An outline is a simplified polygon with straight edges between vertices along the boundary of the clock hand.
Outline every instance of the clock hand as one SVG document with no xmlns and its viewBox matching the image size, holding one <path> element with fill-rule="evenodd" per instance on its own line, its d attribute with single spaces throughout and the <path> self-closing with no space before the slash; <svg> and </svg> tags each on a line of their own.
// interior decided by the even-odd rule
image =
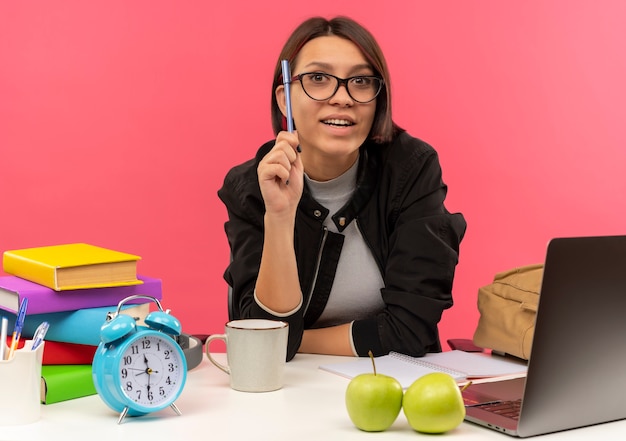
<svg viewBox="0 0 626 441">
<path fill-rule="evenodd" d="M 147 374 L 148 374 L 147 385 L 147 390 L 149 394 L 151 388 L 150 383 L 150 377 L 153 372 L 151 368 L 149 366 L 147 357 L 144 352 L 144 354 L 143 354 L 145 365 L 146 363 L 146 368 L 144 372 Z"/>
<path fill-rule="evenodd" d="M 148 360 L 145 354 L 142 356 L 144 357 L 144 361 L 146 365 L 146 369 L 145 369 L 144 373 L 148 374 L 148 378 L 147 387 L 148 393 L 150 390 L 150 376 L 153 372 L 151 368 L 149 367 Z"/>
</svg>

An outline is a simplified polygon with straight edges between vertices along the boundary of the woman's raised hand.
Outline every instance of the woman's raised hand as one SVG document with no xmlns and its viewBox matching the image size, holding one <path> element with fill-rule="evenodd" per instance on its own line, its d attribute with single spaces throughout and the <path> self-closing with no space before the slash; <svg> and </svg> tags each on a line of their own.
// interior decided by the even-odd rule
<svg viewBox="0 0 626 441">
<path fill-rule="evenodd" d="M 297 150 L 299 143 L 297 132 L 290 133 L 283 131 L 278 134 L 273 149 L 260 161 L 257 172 L 260 188 L 265 204 L 267 215 L 282 215 L 295 217 L 295 213 L 303 191 L 303 167 L 300 155 Z"/>
</svg>

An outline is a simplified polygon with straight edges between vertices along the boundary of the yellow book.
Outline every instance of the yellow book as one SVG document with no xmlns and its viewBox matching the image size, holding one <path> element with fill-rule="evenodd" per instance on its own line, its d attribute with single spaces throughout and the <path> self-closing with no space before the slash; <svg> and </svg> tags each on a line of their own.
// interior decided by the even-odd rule
<svg viewBox="0 0 626 441">
<path fill-rule="evenodd" d="M 67 244 L 5 251 L 3 255 L 3 268 L 5 272 L 48 287 L 58 291 L 91 288 L 134 285 L 143 283 L 137 277 L 137 263 L 139 256 L 82 243 Z"/>
</svg>

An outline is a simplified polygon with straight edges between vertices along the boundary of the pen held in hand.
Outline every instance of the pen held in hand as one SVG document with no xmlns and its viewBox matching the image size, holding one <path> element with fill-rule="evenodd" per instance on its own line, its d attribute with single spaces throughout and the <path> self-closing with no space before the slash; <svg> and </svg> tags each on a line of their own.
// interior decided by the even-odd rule
<svg viewBox="0 0 626 441">
<path fill-rule="evenodd" d="M 285 95 L 287 128 L 288 132 L 293 133 L 294 127 L 292 112 L 291 95 L 290 91 L 291 81 L 291 75 L 290 68 L 288 60 L 285 59 L 281 61 L 283 83 Z M 289 185 L 289 179 L 285 180 L 285 185 Z M 302 151 L 299 145 L 297 147 L 297 151 L 300 152 Z"/>
<path fill-rule="evenodd" d="M 282 60 L 281 64 L 282 70 L 282 75 L 285 94 L 286 107 L 287 117 L 286 115 L 287 124 L 287 128 L 288 132 L 292 133 L 294 131 L 294 127 L 292 113 L 291 97 L 290 92 L 291 77 L 289 64 L 288 60 Z"/>
</svg>

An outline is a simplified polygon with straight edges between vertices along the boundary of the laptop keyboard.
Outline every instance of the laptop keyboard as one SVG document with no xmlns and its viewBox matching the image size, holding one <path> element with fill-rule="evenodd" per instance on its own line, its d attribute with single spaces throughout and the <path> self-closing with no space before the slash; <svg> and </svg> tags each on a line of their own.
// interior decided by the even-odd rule
<svg viewBox="0 0 626 441">
<path fill-rule="evenodd" d="M 499 401 L 480 404 L 472 406 L 473 407 L 478 408 L 503 416 L 518 420 L 521 406 L 521 398 L 516 400 L 508 401 Z"/>
</svg>

